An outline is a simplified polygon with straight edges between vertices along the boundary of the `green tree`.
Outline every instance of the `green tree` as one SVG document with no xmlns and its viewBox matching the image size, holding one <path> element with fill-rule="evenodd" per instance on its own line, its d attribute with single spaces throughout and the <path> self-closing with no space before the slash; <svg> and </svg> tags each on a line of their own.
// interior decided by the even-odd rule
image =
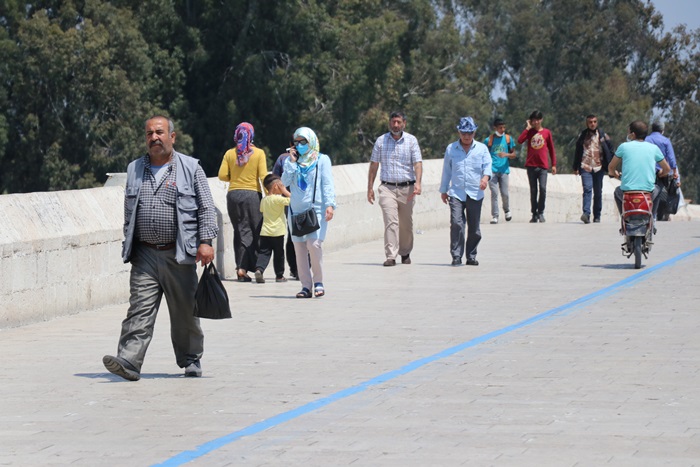
<svg viewBox="0 0 700 467">
<path fill-rule="evenodd" d="M 700 197 L 700 149 L 700 133 L 696 130 L 700 124 L 700 104 L 694 99 L 686 102 L 682 105 L 678 104 L 669 112 L 673 117 L 666 126 L 665 133 L 672 141 L 681 177 L 683 195 L 697 204 Z"/>
<path fill-rule="evenodd" d="M 686 193 L 697 197 L 698 148 L 691 130 L 698 126 L 697 89 L 699 78 L 698 33 L 679 29 L 663 34 L 663 19 L 646 0 L 460 0 L 456 1 L 404 0 L 259 1 L 171 0 L 48 0 L 25 3 L 14 0 L 3 0 L 0 21 L 0 103 L 5 111 L 0 117 L 0 191 L 26 191 L 94 186 L 110 171 L 123 171 L 128 161 L 143 151 L 141 130 L 145 116 L 156 112 L 171 115 L 178 125 L 178 149 L 199 156 L 208 175 L 216 174 L 223 152 L 232 146 L 233 128 L 243 120 L 256 127 L 256 141 L 273 159 L 288 146 L 293 129 L 308 125 L 318 133 L 323 151 L 331 155 L 336 164 L 368 161 L 375 138 L 386 131 L 389 111 L 402 108 L 409 116 L 408 130 L 419 138 L 425 157 L 442 157 L 444 146 L 455 138 L 455 123 L 460 116 L 473 115 L 480 127 L 478 138 L 485 137 L 494 116 L 503 116 L 516 136 L 533 108 L 545 112 L 545 125 L 554 132 L 562 172 L 570 171 L 575 141 L 588 113 L 597 113 L 604 129 L 619 143 L 630 120 L 655 117 L 666 120 L 679 153 Z"/>
<path fill-rule="evenodd" d="M 163 112 L 176 116 L 182 107 L 180 86 L 182 81 L 178 54 L 171 54 L 147 43 L 138 29 L 132 12 L 97 0 L 81 2 L 48 2 L 46 9 L 34 4 L 25 17 L 15 17 L 11 24 L 8 19 L 5 30 L 13 32 L 16 49 L 11 51 L 12 62 L 6 73 L 13 78 L 3 80 L 4 89 L 11 97 L 8 104 L 8 140 L 3 161 L 9 175 L 2 177 L 3 191 L 19 192 L 92 187 L 104 181 L 107 172 L 124 171 L 128 161 L 144 152 L 142 130 L 144 118 L 150 113 Z M 188 138 L 184 135 L 179 142 L 187 144 Z"/>
<path fill-rule="evenodd" d="M 202 43 L 208 54 L 203 66 L 189 75 L 188 98 L 201 123 L 194 131 L 197 149 L 210 173 L 217 167 L 223 152 L 232 144 L 231 137 L 235 124 L 249 120 L 256 128 L 256 141 L 275 156 L 288 146 L 292 131 L 299 126 L 310 126 L 319 134 L 322 150 L 330 154 L 336 164 L 368 160 L 372 145 L 377 136 L 387 131 L 388 112 L 401 107 L 409 114 L 409 129 L 422 139 L 428 156 L 440 157 L 447 142 L 453 138 L 456 118 L 466 113 L 485 114 L 490 106 L 488 99 L 489 84 L 475 61 L 472 40 L 463 35 L 449 8 L 438 7 L 428 0 L 397 2 L 370 0 L 345 0 L 329 2 L 297 2 L 283 1 L 264 5 L 260 2 L 227 2 L 226 7 L 213 11 L 210 2 L 204 1 L 187 13 L 188 25 L 202 30 Z"/>
<path fill-rule="evenodd" d="M 655 102 L 649 92 L 659 62 L 657 37 L 662 27 L 660 17 L 651 6 L 636 0 L 601 1 L 597 0 L 526 0 L 515 3 L 473 2 L 477 31 L 484 31 L 483 42 L 490 46 L 480 48 L 485 55 L 481 57 L 488 75 L 505 97 L 496 101 L 496 110 L 515 125 L 511 128 L 518 134 L 531 110 L 538 108 L 545 113 L 545 125 L 553 131 L 558 153 L 558 170 L 570 172 L 576 138 L 583 127 L 586 114 L 597 113 L 605 130 L 615 139 L 626 133 L 624 129 L 631 120 L 648 117 Z"/>
<path fill-rule="evenodd" d="M 682 187 L 684 196 L 697 202 L 700 196 L 700 137 L 696 129 L 700 126 L 700 104 L 698 100 L 700 96 L 700 29 L 688 32 L 684 26 L 680 26 L 661 38 L 659 53 L 660 59 L 656 74 L 656 85 L 651 90 L 658 109 L 655 119 L 666 122 L 665 135 L 671 138 L 682 179 Z"/>
</svg>

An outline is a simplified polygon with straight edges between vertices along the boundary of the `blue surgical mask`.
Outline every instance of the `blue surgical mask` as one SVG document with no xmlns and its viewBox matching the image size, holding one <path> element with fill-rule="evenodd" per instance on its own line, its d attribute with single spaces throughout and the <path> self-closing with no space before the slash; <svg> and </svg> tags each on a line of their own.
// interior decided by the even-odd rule
<svg viewBox="0 0 700 467">
<path fill-rule="evenodd" d="M 296 150 L 300 156 L 302 156 L 307 153 L 309 149 L 309 145 L 307 144 L 299 144 L 297 145 L 296 146 Z"/>
<path fill-rule="evenodd" d="M 630 138 L 630 136 L 629 135 L 633 133 L 629 133 L 626 138 L 626 141 L 629 142 L 636 140 L 634 138 Z"/>
</svg>

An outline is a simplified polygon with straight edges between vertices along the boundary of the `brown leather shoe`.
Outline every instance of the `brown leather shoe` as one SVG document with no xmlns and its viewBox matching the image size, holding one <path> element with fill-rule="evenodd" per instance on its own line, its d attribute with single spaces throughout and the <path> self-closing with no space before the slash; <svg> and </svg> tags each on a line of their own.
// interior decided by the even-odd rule
<svg viewBox="0 0 700 467">
<path fill-rule="evenodd" d="M 402 254 L 401 259 L 402 264 L 411 264 L 411 260 L 410 255 L 403 255 Z"/>
<path fill-rule="evenodd" d="M 387 259 L 383 264 L 383 266 L 388 267 L 397 265 L 395 259 Z"/>
</svg>

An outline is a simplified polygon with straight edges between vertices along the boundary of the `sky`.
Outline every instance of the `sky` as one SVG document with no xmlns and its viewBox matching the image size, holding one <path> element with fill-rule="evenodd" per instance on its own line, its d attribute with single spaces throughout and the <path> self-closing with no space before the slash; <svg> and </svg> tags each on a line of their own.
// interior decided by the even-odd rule
<svg viewBox="0 0 700 467">
<path fill-rule="evenodd" d="M 679 24 L 686 24 L 689 30 L 700 28 L 700 0 L 652 0 L 655 9 L 663 15 L 665 31 L 669 31 Z"/>
</svg>

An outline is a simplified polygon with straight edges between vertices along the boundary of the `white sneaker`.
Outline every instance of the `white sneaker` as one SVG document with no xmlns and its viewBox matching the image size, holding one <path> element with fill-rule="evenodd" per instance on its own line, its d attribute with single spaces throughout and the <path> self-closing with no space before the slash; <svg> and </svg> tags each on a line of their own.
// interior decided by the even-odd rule
<svg viewBox="0 0 700 467">
<path fill-rule="evenodd" d="M 506 212 L 505 213 L 505 218 L 507 222 L 510 221 L 511 221 L 512 217 L 511 213 L 512 212 L 508 211 Z"/>
<path fill-rule="evenodd" d="M 490 220 L 490 224 L 498 224 L 498 217 L 493 217 L 491 221 Z"/>
</svg>

